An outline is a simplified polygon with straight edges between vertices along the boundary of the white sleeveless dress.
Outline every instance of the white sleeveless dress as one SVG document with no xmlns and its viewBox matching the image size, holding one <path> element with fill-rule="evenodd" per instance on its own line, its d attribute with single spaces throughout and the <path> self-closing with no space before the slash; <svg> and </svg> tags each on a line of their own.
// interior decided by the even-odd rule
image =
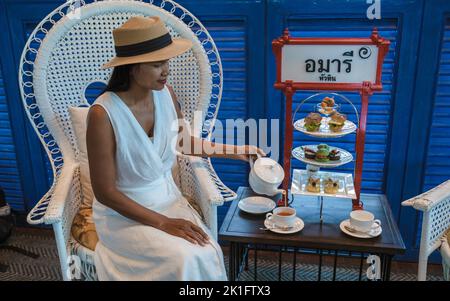
<svg viewBox="0 0 450 301">
<path fill-rule="evenodd" d="M 117 94 L 108 91 L 97 99 L 93 105 L 100 105 L 106 110 L 114 131 L 116 142 L 116 152 L 117 188 L 131 199 L 145 207 L 172 218 L 180 218 L 188 220 L 201 227 L 210 237 L 210 243 L 205 246 L 193 244 L 182 238 L 174 236 L 155 228 L 138 223 L 125 217 L 94 199 L 93 216 L 99 240 L 95 250 L 94 260 L 99 280 L 181 280 L 185 281 L 208 280 L 227 280 L 222 251 L 220 247 L 201 220 L 198 214 L 181 194 L 173 179 L 171 170 L 176 158 L 174 151 L 178 127 L 172 127 L 172 123 L 177 121 L 177 116 L 170 93 L 166 87 L 160 91 L 153 91 L 155 110 L 154 141 L 149 138 L 130 110 Z"/>
</svg>

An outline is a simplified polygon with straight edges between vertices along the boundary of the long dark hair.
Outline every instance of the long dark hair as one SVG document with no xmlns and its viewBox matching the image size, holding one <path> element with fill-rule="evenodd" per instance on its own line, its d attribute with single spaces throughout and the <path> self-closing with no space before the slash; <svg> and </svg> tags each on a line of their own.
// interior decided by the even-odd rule
<svg viewBox="0 0 450 301">
<path fill-rule="evenodd" d="M 130 84 L 131 70 L 134 65 L 135 64 L 126 64 L 128 65 L 123 65 L 115 67 L 114 68 L 110 79 L 107 86 L 103 92 L 104 93 L 108 91 L 115 92 L 127 91 L 130 87 Z"/>
</svg>

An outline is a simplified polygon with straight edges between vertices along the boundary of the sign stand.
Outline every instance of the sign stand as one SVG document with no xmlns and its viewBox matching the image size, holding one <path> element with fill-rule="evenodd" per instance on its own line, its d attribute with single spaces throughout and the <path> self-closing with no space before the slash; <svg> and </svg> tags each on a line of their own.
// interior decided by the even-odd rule
<svg viewBox="0 0 450 301">
<path fill-rule="evenodd" d="M 375 91 L 382 91 L 381 76 L 383 60 L 388 51 L 390 42 L 379 36 L 378 31 L 374 28 L 369 38 L 295 38 L 290 36 L 288 29 L 284 30 L 283 36 L 272 41 L 272 47 L 276 60 L 277 79 L 274 87 L 284 93 L 286 101 L 285 110 L 285 142 L 283 160 L 283 165 L 285 176 L 282 186 L 283 190 L 288 191 L 291 177 L 291 154 L 293 146 L 293 118 L 292 113 L 293 95 L 299 90 L 346 91 L 359 91 L 361 98 L 361 111 L 359 115 L 359 124 L 356 134 L 356 155 L 354 184 L 356 196 L 352 201 L 352 210 L 364 209 L 360 199 L 365 139 L 369 98 Z"/>
</svg>

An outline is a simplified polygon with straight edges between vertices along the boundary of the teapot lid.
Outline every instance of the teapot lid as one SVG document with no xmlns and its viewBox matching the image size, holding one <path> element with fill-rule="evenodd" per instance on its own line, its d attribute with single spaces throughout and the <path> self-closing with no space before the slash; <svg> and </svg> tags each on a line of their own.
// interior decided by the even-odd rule
<svg viewBox="0 0 450 301">
<path fill-rule="evenodd" d="M 266 157 L 263 157 L 256 160 L 253 167 L 254 171 L 259 178 L 266 182 L 273 184 L 280 183 L 284 178 L 284 171 L 280 164 L 274 160 Z"/>
</svg>

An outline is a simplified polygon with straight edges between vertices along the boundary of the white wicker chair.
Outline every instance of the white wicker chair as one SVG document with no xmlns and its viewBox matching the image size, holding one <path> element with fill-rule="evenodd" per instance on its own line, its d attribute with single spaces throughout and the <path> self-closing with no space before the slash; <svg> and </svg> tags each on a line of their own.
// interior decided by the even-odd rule
<svg viewBox="0 0 450 301">
<path fill-rule="evenodd" d="M 443 266 L 444 274 L 448 280 L 450 265 L 450 254 L 445 234 L 450 229 L 450 180 L 445 182 L 422 194 L 401 203 L 404 206 L 411 206 L 423 212 L 422 228 L 420 244 L 419 257 L 418 280 L 422 282 L 426 280 L 428 258 L 431 253 L 440 247 L 443 258 Z"/>
<path fill-rule="evenodd" d="M 81 277 L 87 280 L 96 280 L 96 274 L 93 262 L 93 252 L 77 243 L 70 235 L 72 220 L 77 212 L 83 196 L 80 188 L 79 167 L 77 160 L 78 150 L 68 111 L 69 106 L 89 105 L 84 95 L 86 88 L 93 82 L 108 82 L 111 70 L 100 70 L 101 65 L 114 55 L 112 31 L 133 15 L 158 16 L 167 24 L 171 35 L 191 39 L 194 45 L 189 52 L 171 60 L 171 74 L 169 82 L 173 87 L 181 103 L 185 118 L 190 122 L 195 135 L 210 139 L 220 103 L 222 91 L 222 67 L 217 48 L 206 29 L 189 11 L 172 1 L 166 0 L 145 2 L 125 0 L 85 1 L 74 1 L 61 5 L 40 22 L 31 35 L 23 51 L 19 72 L 21 93 L 26 112 L 49 157 L 54 177 L 53 185 L 28 215 L 28 223 L 33 224 L 49 224 L 53 225 L 64 281 L 73 279 L 74 271 L 81 266 Z M 187 156 L 178 158 L 182 193 L 200 204 L 205 219 L 213 234 L 217 237 L 217 206 L 235 198 L 236 194 L 225 186 L 217 176 L 209 160 Z M 196 111 L 201 111 L 200 118 L 193 118 Z"/>
</svg>

